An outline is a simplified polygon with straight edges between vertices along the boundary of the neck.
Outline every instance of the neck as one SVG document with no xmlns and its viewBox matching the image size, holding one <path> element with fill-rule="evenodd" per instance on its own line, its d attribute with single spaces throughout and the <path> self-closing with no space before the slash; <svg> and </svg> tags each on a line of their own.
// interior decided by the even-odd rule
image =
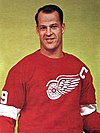
<svg viewBox="0 0 100 133">
<path fill-rule="evenodd" d="M 58 51 L 60 52 L 56 51 L 51 51 L 53 50 L 49 51 L 51 50 L 46 51 L 48 50 L 41 50 L 40 48 L 40 52 L 44 55 L 50 58 L 58 59 L 56 58 L 62 58 L 64 55 L 63 51 Z"/>
</svg>

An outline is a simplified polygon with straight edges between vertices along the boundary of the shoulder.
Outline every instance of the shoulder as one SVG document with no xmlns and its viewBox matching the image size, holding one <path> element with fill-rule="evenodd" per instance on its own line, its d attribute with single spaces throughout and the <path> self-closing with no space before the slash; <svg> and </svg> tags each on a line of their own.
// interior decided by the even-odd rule
<svg viewBox="0 0 100 133">
<path fill-rule="evenodd" d="M 77 57 L 71 54 L 69 54 L 65 53 L 67 63 L 67 67 L 68 65 L 70 69 L 76 72 L 76 70 L 78 74 L 79 72 L 81 76 L 84 72 L 90 75 L 90 71 L 86 64 L 80 59 Z"/>
<path fill-rule="evenodd" d="M 20 73 L 18 74 L 23 73 L 24 73 L 28 71 L 29 69 L 31 72 L 31 69 L 34 69 L 37 59 L 38 61 L 37 56 L 36 52 L 37 54 L 37 52 L 37 51 L 33 53 L 26 56 L 19 61 L 10 69 L 9 73 Z"/>
<path fill-rule="evenodd" d="M 34 64 L 37 59 L 37 53 L 36 55 L 37 52 L 37 51 L 33 53 L 26 56 L 19 61 L 13 66 L 14 68 L 16 67 L 20 67 L 23 66 L 21 67 L 29 65 Z"/>
<path fill-rule="evenodd" d="M 65 53 L 66 59 L 67 60 L 72 64 L 75 65 L 85 66 L 84 65 L 86 66 L 84 62 L 78 57 L 76 57 L 76 56 L 71 54 Z"/>
<path fill-rule="evenodd" d="M 24 65 L 30 64 L 36 61 L 37 61 L 37 51 L 33 53 L 26 56 L 19 61 L 16 65 L 18 64 L 18 65 L 22 64 L 22 65 L 26 64 Z"/>
</svg>

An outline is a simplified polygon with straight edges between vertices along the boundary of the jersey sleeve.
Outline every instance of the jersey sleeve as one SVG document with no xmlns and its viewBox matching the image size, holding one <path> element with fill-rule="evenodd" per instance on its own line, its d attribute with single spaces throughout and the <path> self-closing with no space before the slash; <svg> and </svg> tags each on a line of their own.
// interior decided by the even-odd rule
<svg viewBox="0 0 100 133">
<path fill-rule="evenodd" d="M 83 74 L 82 82 L 81 91 L 80 101 L 81 111 L 81 116 L 89 115 L 90 114 L 94 112 L 95 110 L 96 112 L 97 107 L 96 103 L 95 90 L 93 83 L 93 79 L 91 74 L 89 70 L 87 69 L 86 68 L 87 72 L 86 70 Z"/>
<path fill-rule="evenodd" d="M 2 93 L 0 101 L 0 132 L 5 133 L 13 133 L 14 131 L 15 122 L 17 118 L 18 115 L 23 107 L 24 103 L 24 99 L 25 95 L 24 93 L 25 93 L 23 85 L 23 74 L 22 69 L 21 69 L 18 67 L 13 67 L 9 72 L 7 77 L 6 82 L 3 89 L 2 88 Z"/>
<path fill-rule="evenodd" d="M 83 117 L 83 123 L 84 127 L 83 127 L 85 132 L 88 133 L 100 133 L 100 113 L 99 113 L 95 111 L 96 112 L 94 112 L 91 114 Z"/>
<path fill-rule="evenodd" d="M 93 83 L 93 79 L 91 74 L 89 70 L 87 69 L 86 68 L 87 72 L 86 70 L 84 74 L 83 72 L 82 86 L 81 93 L 80 101 L 81 111 L 81 115 L 83 118 L 83 126 L 85 132 L 86 130 L 86 133 L 100 133 L 100 113 L 97 112 L 97 107 L 95 93 L 95 89 Z"/>
</svg>

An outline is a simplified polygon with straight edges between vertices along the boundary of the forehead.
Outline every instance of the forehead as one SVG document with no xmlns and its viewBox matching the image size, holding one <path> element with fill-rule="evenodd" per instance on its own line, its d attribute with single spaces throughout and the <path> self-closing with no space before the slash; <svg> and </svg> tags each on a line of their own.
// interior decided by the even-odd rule
<svg viewBox="0 0 100 133">
<path fill-rule="evenodd" d="M 41 11 L 38 16 L 38 23 L 39 25 L 48 24 L 56 23 L 60 23 L 60 20 L 59 15 L 57 11 L 55 11 L 51 13 L 44 13 Z"/>
</svg>

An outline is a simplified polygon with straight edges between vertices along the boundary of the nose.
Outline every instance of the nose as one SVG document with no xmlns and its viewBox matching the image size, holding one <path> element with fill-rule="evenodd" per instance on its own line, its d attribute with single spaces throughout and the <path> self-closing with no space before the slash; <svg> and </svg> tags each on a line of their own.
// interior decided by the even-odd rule
<svg viewBox="0 0 100 133">
<path fill-rule="evenodd" d="M 49 27 L 47 27 L 46 31 L 46 35 L 49 36 L 52 34 L 51 28 Z"/>
</svg>

